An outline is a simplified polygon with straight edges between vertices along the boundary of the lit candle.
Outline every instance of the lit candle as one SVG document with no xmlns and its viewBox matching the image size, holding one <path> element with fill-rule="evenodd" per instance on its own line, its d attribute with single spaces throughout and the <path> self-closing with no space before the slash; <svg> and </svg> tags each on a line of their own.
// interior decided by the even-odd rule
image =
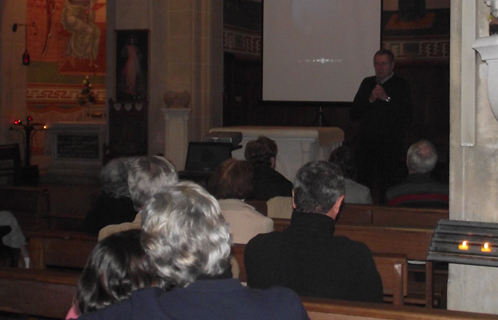
<svg viewBox="0 0 498 320">
<path fill-rule="evenodd" d="M 481 251 L 484 252 L 489 252 L 493 251 L 491 249 L 491 247 L 487 241 L 486 244 L 485 242 L 481 248 Z"/>
<path fill-rule="evenodd" d="M 467 241 L 463 241 L 462 244 L 461 244 L 458 246 L 459 250 L 468 250 L 468 248 Z"/>
</svg>

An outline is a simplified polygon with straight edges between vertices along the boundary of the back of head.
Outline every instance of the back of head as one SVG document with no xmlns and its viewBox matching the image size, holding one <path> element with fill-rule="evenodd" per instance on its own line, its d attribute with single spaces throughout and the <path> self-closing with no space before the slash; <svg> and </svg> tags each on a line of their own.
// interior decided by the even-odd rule
<svg viewBox="0 0 498 320">
<path fill-rule="evenodd" d="M 355 168 L 355 160 L 353 152 L 347 147 L 341 145 L 341 147 L 334 149 L 331 154 L 328 161 L 334 164 L 340 168 L 346 178 L 350 178 L 353 176 Z"/>
<path fill-rule="evenodd" d="M 165 187 L 176 184 L 178 181 L 178 176 L 175 168 L 169 161 L 162 157 L 158 156 L 150 156 L 146 157 L 138 157 L 133 163 L 130 168 L 128 176 L 128 181 L 130 196 L 136 210 L 139 211 L 144 207 L 146 202 L 155 194 Z"/>
<path fill-rule="evenodd" d="M 431 172 L 435 168 L 437 161 L 438 157 L 437 152 L 434 145 L 430 142 L 425 140 L 421 140 L 411 145 L 407 153 L 407 164 L 408 168 L 411 173 L 424 173 Z"/>
<path fill-rule="evenodd" d="M 150 286 L 156 282 L 156 272 L 150 263 L 140 242 L 141 234 L 141 230 L 135 229 L 113 234 L 106 238 L 98 242 L 86 264 L 79 281 L 75 298 L 75 303 L 78 307 L 80 314 L 91 312 L 129 297 L 134 290 Z"/>
<path fill-rule="evenodd" d="M 213 173 L 208 182 L 207 188 L 212 195 L 218 199 L 246 199 L 251 197 L 253 192 L 253 169 L 249 162 L 232 158 L 223 162 L 217 170 Z"/>
<path fill-rule="evenodd" d="M 128 175 L 129 169 L 135 158 L 128 158 L 124 157 L 114 159 L 109 162 L 102 168 L 101 173 L 102 190 L 106 193 L 112 197 L 116 198 L 125 197 L 129 196 Z"/>
<path fill-rule="evenodd" d="M 261 136 L 257 138 L 259 139 L 249 141 L 246 145 L 244 155 L 246 160 L 250 162 L 254 167 L 262 166 L 266 166 L 270 167 L 272 163 L 271 158 L 276 157 L 278 150 L 277 146 L 275 141 L 265 136 Z"/>
<path fill-rule="evenodd" d="M 300 168 L 296 175 L 294 182 L 294 202 L 297 211 L 313 213 L 319 213 L 326 214 L 334 205 L 339 198 L 344 195 L 345 189 L 344 177 L 340 169 L 335 165 L 329 162 L 323 161 L 312 161 Z"/>
<path fill-rule="evenodd" d="M 157 268 L 159 277 L 165 282 L 177 286 L 185 286 L 193 282 L 201 275 L 210 276 L 217 276 L 230 268 L 230 254 L 231 238 L 228 226 L 220 212 L 220 208 L 216 199 L 200 186 L 191 182 L 181 182 L 160 193 L 155 195 L 145 208 L 146 214 L 143 223 L 143 234 L 142 243 L 153 265 Z"/>
</svg>

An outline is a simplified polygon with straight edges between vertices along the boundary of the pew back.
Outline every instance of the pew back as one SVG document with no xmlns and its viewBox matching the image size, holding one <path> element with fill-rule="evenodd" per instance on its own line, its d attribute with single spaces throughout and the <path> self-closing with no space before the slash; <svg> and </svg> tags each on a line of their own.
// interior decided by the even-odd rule
<svg viewBox="0 0 498 320">
<path fill-rule="evenodd" d="M 15 143 L 16 144 L 10 144 L 0 145 L 0 181 L 8 185 L 18 185 L 20 181 L 21 160 L 20 155 L 19 144 Z"/>
<path fill-rule="evenodd" d="M 16 218 L 23 231 L 34 230 L 47 230 L 49 227 L 49 222 L 45 217 L 50 213 L 50 203 L 48 190 L 44 188 L 22 187 L 4 186 L 0 186 L 0 209 L 11 211 Z"/>
<path fill-rule="evenodd" d="M 391 301 L 397 305 L 402 305 L 404 297 L 407 295 L 407 265 L 406 256 L 397 254 L 393 255 L 385 254 L 378 254 L 373 256 L 378 271 L 382 279 L 384 294 L 391 297 L 387 297 L 386 301 Z M 240 282 L 247 282 L 247 278 L 244 261 L 244 256 L 245 244 L 234 244 L 232 247 L 232 254 L 239 266 L 240 271 L 239 278 Z"/>
<path fill-rule="evenodd" d="M 30 254 L 31 259 L 30 268 L 42 270 L 48 267 L 69 268 L 83 269 L 88 258 L 97 242 L 97 237 L 82 233 L 76 232 L 60 232 L 53 231 L 49 232 L 31 232 L 27 234 Z"/>
<path fill-rule="evenodd" d="M 78 274 L 47 270 L 39 270 L 6 268 L 0 270 L 0 311 L 10 312 L 38 317 L 46 317 L 60 319 L 64 319 L 72 302 L 79 276 Z M 496 315 L 477 313 L 421 308 L 417 307 L 367 303 L 302 297 L 303 304 L 311 320 L 371 320 L 375 319 L 396 320 L 484 320 L 497 319 Z"/>
<path fill-rule="evenodd" d="M 381 319 L 388 320 L 450 320 L 483 320 L 496 319 L 496 315 L 468 312 L 443 310 L 439 309 L 427 309 L 410 306 L 401 306 L 360 302 L 343 301 L 302 297 L 301 300 L 311 320 L 377 320 Z"/>
<path fill-rule="evenodd" d="M 435 228 L 439 219 L 449 219 L 449 209 L 413 208 L 394 207 L 378 205 L 354 204 L 343 204 L 337 219 L 337 224 L 374 225 L 379 226 L 402 227 Z M 267 215 L 272 218 L 285 218 L 290 219 L 292 212 L 292 201 L 290 197 L 277 197 L 267 201 Z M 261 207 L 261 203 L 256 204 Z"/>
<path fill-rule="evenodd" d="M 9 312 L 33 316 L 64 319 L 68 311 L 71 306 L 79 276 L 79 274 L 68 273 L 45 270 L 17 269 L 10 268 L 0 269 L 0 311 Z"/>
</svg>

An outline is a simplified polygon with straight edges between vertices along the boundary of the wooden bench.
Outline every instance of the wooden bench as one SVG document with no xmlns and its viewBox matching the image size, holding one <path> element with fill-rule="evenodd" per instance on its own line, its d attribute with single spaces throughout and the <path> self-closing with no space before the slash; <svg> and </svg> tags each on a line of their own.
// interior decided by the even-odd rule
<svg viewBox="0 0 498 320">
<path fill-rule="evenodd" d="M 430 309 L 433 304 L 433 292 L 434 288 L 433 265 L 432 261 L 426 261 L 427 253 L 432 239 L 433 229 L 415 228 L 402 228 L 358 225 L 336 224 L 334 235 L 348 237 L 349 239 L 362 242 L 366 244 L 374 254 L 400 254 L 405 256 L 409 260 L 414 260 L 425 261 L 425 291 L 421 298 L 413 296 L 404 302 L 418 304 L 424 304 Z M 290 219 L 273 219 L 274 223 L 274 229 L 277 231 L 284 231 L 290 224 Z"/>
<path fill-rule="evenodd" d="M 252 199 L 250 200 L 246 200 L 245 202 L 250 205 L 253 206 L 256 210 L 257 211 L 265 216 L 269 215 L 268 214 L 267 203 L 267 201 L 263 200 Z"/>
<path fill-rule="evenodd" d="M 19 185 L 20 181 L 21 167 L 21 162 L 20 155 L 19 144 L 15 143 L 16 144 L 10 144 L 0 145 L 0 180 L 3 184 L 8 185 Z"/>
<path fill-rule="evenodd" d="M 403 305 L 404 298 L 407 294 L 407 262 L 405 256 L 397 254 L 393 255 L 385 254 L 378 254 L 373 257 L 382 281 L 384 292 L 387 296 L 385 300 L 392 302 L 396 305 Z M 240 282 L 247 282 L 247 278 L 244 261 L 244 256 L 245 244 L 234 244 L 232 247 L 232 254 L 239 266 L 240 271 L 239 278 Z"/>
<path fill-rule="evenodd" d="M 0 270 L 0 311 L 9 312 L 37 317 L 43 317 L 59 319 L 64 319 L 71 305 L 77 284 L 79 275 L 57 271 L 6 268 Z M 333 300 L 328 299 L 306 298 L 302 297 L 302 302 L 311 320 L 371 320 L 375 319 L 394 320 L 484 320 L 497 319 L 496 315 L 477 313 L 420 308 L 416 307 Z"/>
<path fill-rule="evenodd" d="M 63 232 L 51 231 L 49 232 L 31 232 L 27 233 L 28 242 L 31 261 L 29 268 L 43 270 L 49 267 L 83 269 L 90 254 L 97 243 L 97 237 L 83 233 L 75 232 Z"/>
<path fill-rule="evenodd" d="M 79 274 L 45 270 L 5 268 L 0 270 L 0 311 L 8 312 L 38 317 L 42 317 L 64 319 L 72 304 L 77 283 L 79 278 Z"/>
<path fill-rule="evenodd" d="M 343 204 L 337 220 L 338 224 L 370 224 L 378 226 L 405 227 L 434 228 L 437 226 L 437 222 L 442 219 L 449 219 L 449 209 L 409 208 L 374 205 L 348 204 Z M 368 223 L 368 217 L 372 217 L 370 223 Z"/>
<path fill-rule="evenodd" d="M 497 315 L 479 313 L 422 308 L 411 306 L 401 306 L 360 302 L 343 301 L 326 299 L 308 298 L 302 297 L 301 300 L 311 320 L 377 320 L 381 319 L 386 320 L 448 320 L 485 320 L 496 319 Z"/>
<path fill-rule="evenodd" d="M 343 204 L 337 219 L 337 224 L 372 225 L 382 226 L 403 227 L 435 228 L 439 219 L 449 219 L 449 209 L 411 208 L 394 207 L 378 205 L 348 204 Z M 272 218 L 286 218 L 290 219 L 292 211 L 292 203 L 290 197 L 278 197 L 267 201 L 267 208 L 261 208 L 262 204 L 260 200 L 251 200 L 248 203 L 256 207 L 258 211 Z"/>
<path fill-rule="evenodd" d="M 50 202 L 48 190 L 44 188 L 24 187 L 0 186 L 0 209 L 11 211 L 16 218 L 23 231 L 34 230 L 45 230 L 49 229 L 49 222 L 46 218 L 50 211 Z"/>
</svg>

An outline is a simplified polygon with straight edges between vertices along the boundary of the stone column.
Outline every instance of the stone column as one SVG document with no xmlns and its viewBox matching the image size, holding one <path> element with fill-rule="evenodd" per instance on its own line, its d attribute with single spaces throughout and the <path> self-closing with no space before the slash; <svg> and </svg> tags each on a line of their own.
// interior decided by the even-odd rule
<svg viewBox="0 0 498 320">
<path fill-rule="evenodd" d="M 163 112 L 165 121 L 165 144 L 164 149 L 165 151 L 164 156 L 173 163 L 178 171 L 183 170 L 185 165 L 186 156 L 188 145 L 188 126 L 189 116 L 192 111 L 190 108 L 162 108 L 161 111 Z"/>
</svg>

